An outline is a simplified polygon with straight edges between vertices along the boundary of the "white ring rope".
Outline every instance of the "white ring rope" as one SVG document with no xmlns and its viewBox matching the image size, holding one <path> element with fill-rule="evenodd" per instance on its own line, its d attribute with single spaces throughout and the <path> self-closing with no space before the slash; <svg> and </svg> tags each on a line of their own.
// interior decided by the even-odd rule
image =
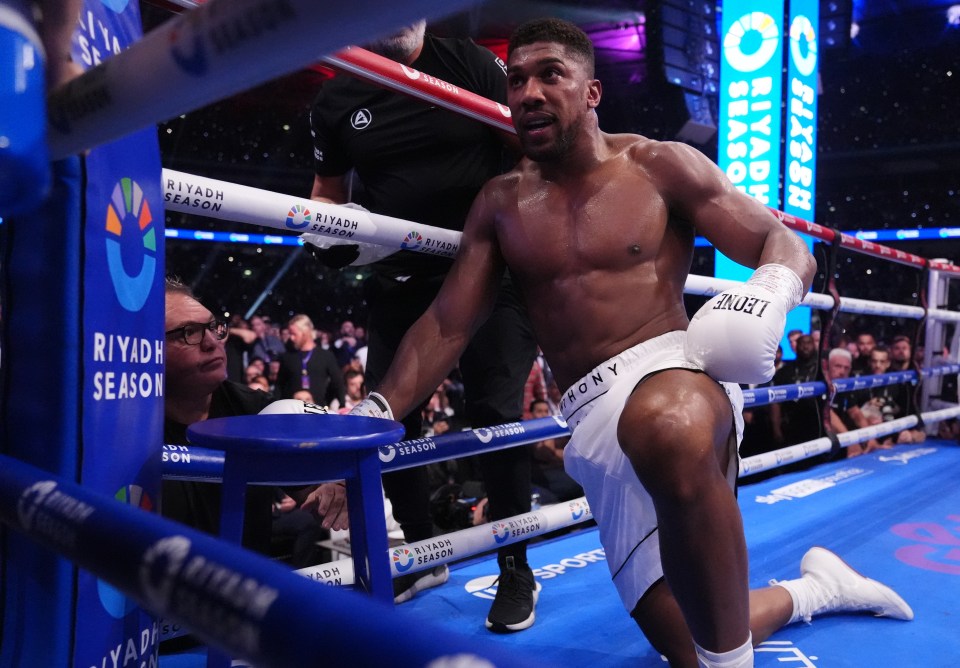
<svg viewBox="0 0 960 668">
<path fill-rule="evenodd" d="M 406 250 L 452 258 L 459 248 L 461 233 L 402 219 L 372 213 L 181 172 L 164 168 L 163 175 L 165 206 L 170 210 L 228 221 L 274 228 L 298 233 L 309 232 L 340 241 L 355 241 L 379 245 L 389 249 Z M 840 297 L 840 312 L 921 319 L 925 316 L 960 322 L 960 313 L 956 312 L 852 298 Z M 722 291 L 743 284 L 737 281 L 689 274 L 684 287 L 684 293 L 712 297 Z M 824 310 L 833 309 L 834 301 L 830 295 L 808 292 L 801 305 Z"/>
<path fill-rule="evenodd" d="M 398 546 L 388 550 L 392 574 L 396 576 L 416 572 L 473 556 L 553 531 L 587 521 L 594 517 L 584 496 L 509 518 L 471 527 L 430 539 Z M 344 559 L 294 571 L 308 578 L 330 584 L 348 585 L 354 582 L 352 559 Z"/>
<path fill-rule="evenodd" d="M 586 499 L 580 498 L 547 506 L 539 510 L 449 533 L 435 538 L 390 548 L 388 552 L 392 574 L 396 576 L 416 572 L 498 549 L 503 546 L 588 521 L 593 517 Z M 830 452 L 834 446 L 830 438 L 824 437 L 740 460 L 740 476 L 757 473 L 787 464 Z M 914 427 L 919 423 L 918 416 L 912 415 L 868 427 L 854 430 L 837 435 L 841 448 Z M 336 561 L 296 570 L 296 572 L 313 580 L 329 584 L 352 585 L 354 581 L 352 559 L 341 559 Z M 921 414 L 924 424 L 930 424 L 960 416 L 960 405 Z"/>
<path fill-rule="evenodd" d="M 453 258 L 459 247 L 461 233 L 388 216 L 278 193 L 163 168 L 164 203 L 168 210 L 211 217 L 222 220 L 274 228 L 299 233 L 309 232 L 344 242 L 356 241 L 375 244 L 396 250 L 407 250 Z"/>
</svg>

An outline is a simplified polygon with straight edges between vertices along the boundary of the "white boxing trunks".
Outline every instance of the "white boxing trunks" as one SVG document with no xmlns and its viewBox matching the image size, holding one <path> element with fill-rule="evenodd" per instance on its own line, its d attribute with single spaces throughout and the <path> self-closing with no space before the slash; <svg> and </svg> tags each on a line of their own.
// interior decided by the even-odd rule
<svg viewBox="0 0 960 668">
<path fill-rule="evenodd" d="M 565 393 L 559 407 L 573 435 L 564 451 L 565 470 L 583 487 L 592 512 L 597 522 L 609 569 L 623 603 L 629 613 L 652 585 L 663 577 L 654 504 L 618 444 L 616 432 L 623 407 L 639 382 L 655 372 L 674 368 L 699 369 L 684 357 L 685 331 L 673 331 L 643 342 L 599 365 Z M 733 411 L 736 434 L 727 474 L 731 487 L 736 480 L 739 464 L 738 448 L 743 434 L 743 396 L 738 384 L 720 383 L 729 397 Z"/>
</svg>

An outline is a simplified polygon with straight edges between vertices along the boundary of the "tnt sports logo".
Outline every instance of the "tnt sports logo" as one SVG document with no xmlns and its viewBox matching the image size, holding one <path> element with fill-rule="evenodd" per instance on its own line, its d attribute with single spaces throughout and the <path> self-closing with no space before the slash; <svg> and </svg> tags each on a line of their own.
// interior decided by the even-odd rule
<svg viewBox="0 0 960 668">
<path fill-rule="evenodd" d="M 790 27 L 790 51 L 791 57 L 799 73 L 804 76 L 811 76 L 816 68 L 817 60 L 817 41 L 815 29 L 808 18 L 802 15 L 797 15 Z"/>
<path fill-rule="evenodd" d="M 103 607 L 109 615 L 116 619 L 121 619 L 132 612 L 137 608 L 136 604 L 119 591 L 102 580 L 98 579 L 97 584 L 98 596 Z M 123 503 L 150 512 L 154 511 L 154 505 L 150 496 L 138 485 L 126 485 L 115 492 L 114 498 Z"/>
<path fill-rule="evenodd" d="M 129 312 L 137 312 L 144 306 L 153 286 L 157 263 L 157 240 L 150 207 L 139 184 L 129 178 L 122 178 L 115 186 L 107 206 L 105 226 L 107 234 L 105 240 L 108 269 L 115 292 L 122 307 Z M 133 274 L 128 273 L 126 267 L 139 265 L 139 270 Z"/>
<path fill-rule="evenodd" d="M 288 228 L 295 229 L 304 229 L 309 223 L 310 211 L 300 204 L 295 204 L 288 212 L 285 223 Z"/>
<path fill-rule="evenodd" d="M 411 231 L 405 236 L 400 245 L 403 250 L 416 250 L 420 248 L 423 242 L 423 238 L 422 235 L 415 231 Z"/>
<path fill-rule="evenodd" d="M 372 122 L 372 115 L 367 108 L 357 109 L 351 116 L 350 121 L 352 127 L 357 130 L 362 130 L 369 126 Z"/>
<path fill-rule="evenodd" d="M 491 527 L 491 532 L 497 545 L 505 542 L 509 536 L 509 528 L 504 522 L 496 522 Z"/>
<path fill-rule="evenodd" d="M 404 573 L 410 569 L 414 562 L 414 555 L 410 550 L 404 547 L 400 547 L 393 550 L 391 556 L 392 561 L 396 569 L 400 573 Z"/>
<path fill-rule="evenodd" d="M 492 600 L 496 597 L 498 575 L 485 575 L 468 581 L 465 586 L 465 590 L 470 594 L 479 598 L 488 600 Z"/>
<path fill-rule="evenodd" d="M 723 44 L 724 55 L 727 61 L 736 71 L 746 73 L 758 70 L 767 64 L 777 51 L 780 40 L 780 33 L 776 21 L 768 14 L 761 12 L 752 12 L 739 18 L 733 23 L 724 37 Z"/>
<path fill-rule="evenodd" d="M 392 444 L 387 446 L 381 446 L 379 449 L 379 458 L 382 463 L 387 463 L 393 460 L 396 456 L 397 452 L 396 448 Z"/>
</svg>

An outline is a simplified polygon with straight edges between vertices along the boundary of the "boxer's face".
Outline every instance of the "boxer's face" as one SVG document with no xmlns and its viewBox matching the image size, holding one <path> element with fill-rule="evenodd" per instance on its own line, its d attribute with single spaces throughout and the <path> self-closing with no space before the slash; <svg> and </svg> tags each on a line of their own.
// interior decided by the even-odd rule
<svg viewBox="0 0 960 668">
<path fill-rule="evenodd" d="M 517 132 L 525 155 L 534 161 L 554 161 L 568 155 L 581 130 L 585 118 L 600 102 L 600 82 L 593 78 L 584 60 L 561 45 L 553 42 L 536 42 L 529 45 L 519 46 L 511 52 L 508 65 L 507 98 Z"/>
</svg>

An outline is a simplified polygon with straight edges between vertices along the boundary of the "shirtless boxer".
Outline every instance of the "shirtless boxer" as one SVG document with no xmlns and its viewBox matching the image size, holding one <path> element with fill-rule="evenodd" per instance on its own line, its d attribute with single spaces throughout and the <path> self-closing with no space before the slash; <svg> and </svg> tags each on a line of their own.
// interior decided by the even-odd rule
<svg viewBox="0 0 960 668">
<path fill-rule="evenodd" d="M 736 383 L 769 381 L 787 312 L 800 302 L 815 272 L 815 262 L 800 239 L 777 222 L 761 204 L 735 189 L 716 166 L 690 146 L 601 132 L 595 111 L 601 99 L 601 83 L 593 78 L 593 51 L 587 35 L 571 24 L 549 18 L 520 26 L 509 41 L 508 100 L 525 157 L 513 171 L 490 181 L 474 201 L 457 258 L 435 302 L 407 333 L 385 380 L 356 413 L 381 416 L 401 415 L 416 406 L 442 379 L 492 307 L 503 266 L 509 267 L 526 303 L 539 343 L 561 387 L 568 387 L 561 408 L 573 434 L 565 455 L 567 471 L 583 485 L 597 522 L 613 578 L 624 603 L 655 648 L 675 666 L 753 666 L 753 647 L 782 625 L 823 612 L 863 610 L 908 620 L 913 612 L 891 589 L 855 573 L 832 553 L 815 547 L 803 558 L 801 578 L 749 593 L 746 545 L 733 487 L 737 471 L 737 443 L 742 430 L 742 396 Z M 698 232 L 731 258 L 757 270 L 748 283 L 716 296 L 688 323 L 681 295 Z"/>
</svg>

